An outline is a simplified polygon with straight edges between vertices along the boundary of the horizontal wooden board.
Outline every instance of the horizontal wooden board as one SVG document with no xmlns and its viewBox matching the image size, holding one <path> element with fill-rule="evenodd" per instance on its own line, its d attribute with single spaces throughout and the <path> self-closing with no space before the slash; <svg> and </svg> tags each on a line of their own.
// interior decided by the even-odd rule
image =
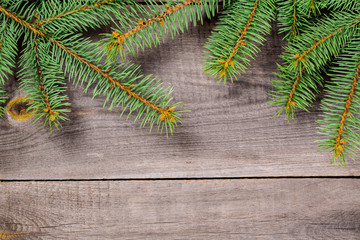
<svg viewBox="0 0 360 240">
<path fill-rule="evenodd" d="M 360 238 L 360 179 L 264 179 L 260 180 L 150 181 L 135 181 L 25 182 L 3 182 L 0 186 L 0 231 L 9 233 L 26 234 L 22 239 L 87 239 L 152 239 L 156 240 L 167 239 L 272 239 L 276 240 L 287 239 L 321 239 L 354 240 Z"/>
<path fill-rule="evenodd" d="M 153 73 L 163 78 L 165 86 L 174 85 L 174 101 L 183 101 L 182 110 L 191 110 L 183 115 L 183 124 L 178 127 L 174 135 L 168 138 L 155 132 L 148 134 L 148 129 L 139 129 L 139 123 L 133 124 L 134 116 L 128 121 L 118 118 L 122 109 L 116 109 L 110 112 L 102 107 L 104 97 L 98 97 L 91 101 L 91 93 L 82 93 L 82 88 L 69 87 L 69 94 L 72 105 L 71 121 L 64 123 L 63 128 L 52 132 L 41 129 L 41 124 L 33 124 L 29 122 L 17 122 L 8 117 L 0 121 L 0 179 L 89 179 L 158 178 L 231 177 L 274 176 L 360 176 L 360 162 L 350 162 L 348 168 L 338 168 L 330 164 L 331 156 L 329 152 L 318 152 L 318 147 L 313 141 L 317 138 L 315 121 L 318 117 L 318 101 L 309 113 L 299 112 L 296 121 L 285 121 L 283 117 L 272 118 L 278 109 L 268 105 L 271 82 L 284 43 L 274 29 L 247 73 L 239 77 L 235 83 L 218 84 L 202 72 L 204 45 L 216 21 L 205 21 L 203 26 L 189 28 L 187 32 L 173 39 L 167 38 L 161 46 L 147 50 L 134 59 L 142 68 L 145 74 Z M 12 98 L 21 95 L 16 88 L 16 80 L 9 82 L 8 89 Z M 89 35 L 98 34 L 90 31 Z"/>
</svg>

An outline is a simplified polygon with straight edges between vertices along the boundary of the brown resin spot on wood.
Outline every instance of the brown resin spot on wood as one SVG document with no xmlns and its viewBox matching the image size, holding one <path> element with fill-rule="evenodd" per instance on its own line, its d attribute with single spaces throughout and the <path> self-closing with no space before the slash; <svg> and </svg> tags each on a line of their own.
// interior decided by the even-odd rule
<svg viewBox="0 0 360 240">
<path fill-rule="evenodd" d="M 4 231 L 0 230 L 0 239 L 3 240 L 9 240 L 19 238 L 25 236 L 30 234 L 28 233 L 20 233 L 16 232 Z"/>
<path fill-rule="evenodd" d="M 26 121 L 30 119 L 34 114 L 36 112 L 32 111 L 27 111 L 28 108 L 32 101 L 33 100 L 27 99 L 24 97 L 19 97 L 10 101 L 7 105 L 7 110 L 10 115 L 14 120 L 19 121 Z"/>
</svg>

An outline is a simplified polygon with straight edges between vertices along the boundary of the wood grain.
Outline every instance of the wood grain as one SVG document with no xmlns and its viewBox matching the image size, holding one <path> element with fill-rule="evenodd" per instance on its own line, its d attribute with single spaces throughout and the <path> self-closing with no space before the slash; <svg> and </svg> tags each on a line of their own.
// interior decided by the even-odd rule
<svg viewBox="0 0 360 240">
<path fill-rule="evenodd" d="M 116 109 L 110 112 L 102 107 L 104 97 L 98 97 L 91 101 L 92 93 L 83 93 L 82 87 L 75 89 L 70 85 L 68 94 L 72 103 L 71 121 L 64 123 L 63 128 L 52 132 L 41 129 L 41 124 L 33 124 L 29 122 L 17 122 L 8 117 L 0 121 L 0 179 L 86 179 L 165 178 L 281 176 L 360 176 L 360 161 L 350 162 L 347 169 L 338 168 L 330 164 L 331 155 L 327 152 L 318 152 L 318 147 L 313 141 L 321 136 L 316 134 L 316 120 L 319 114 L 317 101 L 309 113 L 299 112 L 297 120 L 288 122 L 281 118 L 272 118 L 278 109 L 268 105 L 271 81 L 284 43 L 274 29 L 247 73 L 239 77 L 235 83 L 218 84 L 202 72 L 204 45 L 217 19 L 205 21 L 203 26 L 189 28 L 187 32 L 173 39 L 167 38 L 164 44 L 154 49 L 148 49 L 133 60 L 138 63 L 146 74 L 154 73 L 162 78 L 166 86 L 173 85 L 175 90 L 173 95 L 176 101 L 183 101 L 182 110 L 192 110 L 183 116 L 183 125 L 179 126 L 174 135 L 168 138 L 155 132 L 148 134 L 148 128 L 139 129 L 139 123 L 133 124 L 134 116 L 128 121 L 118 118 L 122 109 Z M 8 83 L 8 89 L 12 98 L 21 96 L 14 79 Z M 89 36 L 96 36 L 97 32 L 88 32 Z"/>
<path fill-rule="evenodd" d="M 358 200 L 360 196 L 360 179 L 264 179 L 260 180 L 150 181 L 129 181 L 31 182 L 3 182 L 0 186 L 0 230 L 5 231 L 32 233 L 24 239 L 154 239 L 158 240 L 165 239 L 277 239 L 324 239 L 351 240 L 360 239 L 360 205 Z"/>
</svg>

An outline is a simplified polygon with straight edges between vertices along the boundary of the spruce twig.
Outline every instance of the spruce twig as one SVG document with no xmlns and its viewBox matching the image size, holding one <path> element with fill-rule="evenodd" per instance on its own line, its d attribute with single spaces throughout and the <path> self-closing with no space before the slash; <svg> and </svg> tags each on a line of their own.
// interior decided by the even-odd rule
<svg viewBox="0 0 360 240">
<path fill-rule="evenodd" d="M 89 4 L 79 8 L 59 14 L 60 15 L 53 16 L 49 18 L 42 20 L 39 23 L 38 21 L 38 25 L 43 25 L 50 22 L 55 20 L 56 19 L 62 18 L 73 14 L 78 13 L 82 11 L 91 9 L 92 8 L 99 7 L 108 3 L 116 1 L 114 0 L 104 0 L 102 1 L 98 1 L 97 3 Z M 49 3 L 52 5 L 52 2 Z"/>
<path fill-rule="evenodd" d="M 43 99 L 45 108 L 38 114 L 39 118 L 44 113 L 48 114 L 49 123 L 53 122 L 59 114 L 60 110 L 56 110 L 50 105 L 55 101 L 58 107 L 65 104 L 57 98 L 53 101 L 49 98 L 43 77 L 43 73 L 41 65 L 41 57 L 39 51 L 39 45 L 42 44 L 44 49 L 52 49 L 55 54 L 55 58 L 62 67 L 64 62 L 73 63 L 83 72 L 80 77 L 83 83 L 86 77 L 90 77 L 86 89 L 88 89 L 94 82 L 96 85 L 94 92 L 94 96 L 102 93 L 107 94 L 107 101 L 111 95 L 113 97 L 110 108 L 116 104 L 122 104 L 124 108 L 123 112 L 130 107 L 130 114 L 137 109 L 138 113 L 136 120 L 144 115 L 141 127 L 150 122 L 151 129 L 154 124 L 158 125 L 160 131 L 164 131 L 172 133 L 178 121 L 180 123 L 180 112 L 174 109 L 180 104 L 169 105 L 170 101 L 168 90 L 160 87 L 161 83 L 148 76 L 138 83 L 133 82 L 143 76 L 136 73 L 139 69 L 135 65 L 127 64 L 123 64 L 123 72 L 117 73 L 110 71 L 111 67 L 106 70 L 94 63 L 88 60 L 83 56 L 70 48 L 66 44 L 75 44 L 82 39 L 75 40 L 73 36 L 70 40 L 65 40 L 66 35 L 62 35 L 62 40 L 58 40 L 57 35 L 40 26 L 39 22 L 32 24 L 13 13 L 0 5 L 0 11 L 9 18 L 20 24 L 32 33 L 29 37 L 36 36 L 34 41 L 35 51 L 30 48 L 25 53 L 35 57 L 37 77 L 40 85 L 39 90 L 36 94 L 36 88 L 32 88 L 27 77 L 31 75 L 31 67 L 29 67 L 21 73 L 24 89 L 28 91 L 30 96 L 33 95 L 36 97 L 39 93 L 43 96 L 38 99 Z M 101 54 L 93 54 L 97 62 L 101 61 Z M 53 86 L 57 95 L 64 91 L 62 88 L 57 88 Z M 85 41 L 82 43 L 87 43 L 87 49 L 92 46 L 89 42 Z M 89 53 L 80 47 L 79 51 L 85 53 Z M 71 70 L 70 75 L 73 77 L 75 71 Z M 120 81 L 113 75 L 121 76 Z M 37 110 L 39 111 L 40 102 L 37 103 Z M 69 71 L 69 67 L 65 67 L 65 72 Z M 73 58 L 71 59 L 63 54 L 64 53 Z M 113 87 L 120 90 L 113 91 Z M 109 83 L 105 85 L 104 79 Z M 43 39 L 38 42 L 38 37 Z M 23 65 L 27 66 L 24 60 Z M 64 100 L 65 96 L 60 98 Z M 86 75 L 83 74 L 85 69 Z M 91 51 L 96 51 L 96 48 Z M 66 42 L 65 44 L 60 41 Z M 93 71 L 92 74 L 89 70 Z"/>
<path fill-rule="evenodd" d="M 165 1 L 160 3 L 153 0 L 146 0 L 147 9 L 137 3 L 133 2 L 130 9 L 122 12 L 122 16 L 123 20 L 113 29 L 112 34 L 105 34 L 107 37 L 104 42 L 110 58 L 113 59 L 118 55 L 125 59 L 125 53 L 124 49 L 127 49 L 132 55 L 136 56 L 140 48 L 143 52 L 146 47 L 150 47 L 160 45 L 160 38 L 164 41 L 165 36 L 169 31 L 172 37 L 180 32 L 184 32 L 184 28 L 188 28 L 189 22 L 193 22 L 194 26 L 197 24 L 197 21 L 203 21 L 202 15 L 204 11 L 209 19 L 218 11 L 218 0 L 189 0 Z M 223 1 L 224 6 L 228 0 Z"/>
<path fill-rule="evenodd" d="M 263 36 L 269 33 L 271 28 L 269 22 L 273 19 L 275 12 L 275 4 L 273 0 L 258 0 L 252 1 L 238 0 L 231 4 L 220 18 L 218 24 L 215 28 L 206 46 L 208 56 L 205 57 L 206 63 L 204 69 L 207 74 L 213 77 L 219 77 L 219 81 L 223 80 L 225 83 L 228 78 L 232 81 L 234 77 L 239 76 L 241 72 L 245 72 L 250 61 L 249 59 L 254 57 L 259 50 L 258 46 L 265 41 Z"/>
<path fill-rule="evenodd" d="M 357 50 L 360 48 L 359 34 L 356 34 L 354 39 L 342 52 L 336 59 L 334 65 L 329 70 L 329 74 L 332 80 L 326 86 L 326 94 L 322 102 L 321 109 L 323 111 L 322 118 L 318 121 L 320 133 L 326 136 L 326 138 L 319 140 L 322 150 L 329 150 L 333 152 L 332 162 L 336 162 L 346 166 L 346 156 L 353 158 L 358 155 L 356 152 L 360 150 L 360 100 L 359 86 L 360 66 L 360 54 Z"/>
</svg>

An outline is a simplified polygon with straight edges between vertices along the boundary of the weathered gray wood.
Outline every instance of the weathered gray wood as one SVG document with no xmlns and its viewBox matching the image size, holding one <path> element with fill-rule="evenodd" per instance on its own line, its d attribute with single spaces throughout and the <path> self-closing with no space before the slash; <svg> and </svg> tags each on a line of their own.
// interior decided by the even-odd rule
<svg viewBox="0 0 360 240">
<path fill-rule="evenodd" d="M 8 182 L 0 184 L 0 230 L 6 232 L 29 233 L 24 239 L 147 239 L 252 239 L 296 239 L 300 240 L 317 239 L 342 239 L 351 240 L 360 239 L 360 179 L 282 179 L 272 180 L 264 179 L 262 180 L 158 181 L 58 182 Z"/>
<path fill-rule="evenodd" d="M 204 45 L 216 20 L 206 21 L 204 26 L 192 27 L 185 33 L 172 40 L 167 37 L 165 44 L 140 54 L 134 61 L 142 65 L 146 74 L 154 73 L 162 78 L 166 85 L 173 85 L 175 90 L 173 95 L 176 101 L 183 101 L 182 109 L 192 111 L 183 115 L 183 124 L 177 128 L 175 135 L 167 138 L 156 133 L 148 134 L 148 129 L 138 129 L 139 124 L 132 125 L 133 116 L 128 122 L 119 118 L 121 110 L 117 108 L 111 112 L 102 108 L 104 97 L 98 97 L 91 102 L 91 93 L 82 94 L 82 88 L 75 89 L 70 87 L 69 93 L 72 106 L 71 121 L 65 123 L 63 128 L 50 133 L 46 130 L 41 130 L 41 125 L 27 122 L 16 122 L 9 118 L 0 120 L 0 179 L 60 179 L 143 178 L 214 177 L 275 176 L 314 176 L 323 175 L 343 176 L 360 175 L 360 161 L 350 163 L 347 169 L 339 168 L 330 165 L 331 155 L 327 152 L 319 152 L 314 139 L 318 138 L 315 121 L 318 117 L 318 102 L 310 113 L 299 112 L 297 120 L 288 122 L 281 118 L 272 118 L 278 109 L 267 104 L 269 100 L 268 95 L 272 88 L 270 84 L 276 70 L 275 62 L 279 60 L 278 56 L 281 52 L 283 43 L 280 36 L 273 30 L 261 52 L 246 74 L 241 75 L 236 83 L 218 84 L 201 71 Z M 20 94 L 10 85 L 13 96 Z"/>
</svg>

